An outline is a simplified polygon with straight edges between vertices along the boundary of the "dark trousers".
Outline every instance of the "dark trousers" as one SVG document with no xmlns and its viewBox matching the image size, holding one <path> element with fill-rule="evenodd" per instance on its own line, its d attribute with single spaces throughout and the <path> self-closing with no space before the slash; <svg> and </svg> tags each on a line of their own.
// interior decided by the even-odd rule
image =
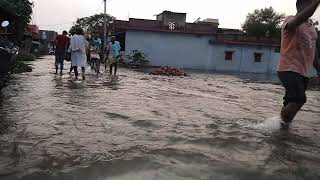
<svg viewBox="0 0 320 180">
<path fill-rule="evenodd" d="M 284 106 L 288 105 L 290 103 L 295 103 L 300 104 L 302 105 L 306 103 L 307 99 L 306 95 L 306 91 L 308 86 L 309 78 L 302 76 L 302 75 L 295 72 L 292 72 L 289 71 L 285 72 L 278 72 L 278 76 L 281 82 L 285 89 L 285 95 L 283 99 L 284 101 Z"/>
<path fill-rule="evenodd" d="M 62 72 L 64 64 L 64 61 L 66 53 L 65 49 L 56 49 L 55 54 L 55 60 L 56 72 L 58 69 L 59 64 L 60 66 L 60 72 Z"/>
<path fill-rule="evenodd" d="M 118 66 L 117 63 L 111 63 L 110 66 L 109 71 L 110 69 L 110 75 L 112 75 L 112 72 L 114 66 L 115 68 L 114 75 L 116 75 Z"/>
</svg>

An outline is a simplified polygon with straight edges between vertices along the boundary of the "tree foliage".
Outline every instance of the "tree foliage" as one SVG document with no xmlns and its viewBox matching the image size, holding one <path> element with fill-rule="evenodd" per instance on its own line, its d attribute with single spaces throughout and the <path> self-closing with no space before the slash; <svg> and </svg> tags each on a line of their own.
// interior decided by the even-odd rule
<svg viewBox="0 0 320 180">
<path fill-rule="evenodd" d="M 32 12 L 33 12 L 32 7 L 33 7 L 33 3 L 32 3 L 28 0 L 10 0 L 10 4 L 11 4 L 15 7 L 15 11 L 17 12 L 20 17 L 20 19 L 24 26 L 26 27 L 31 20 Z"/>
<path fill-rule="evenodd" d="M 91 34 L 92 33 L 96 33 L 103 32 L 104 19 L 104 15 L 102 12 L 101 14 L 97 14 L 89 17 L 84 17 L 77 20 L 75 24 L 70 30 L 71 33 L 75 28 L 79 27 L 83 29 L 87 32 Z M 116 18 L 110 15 L 107 15 L 107 29 L 110 29 L 110 25 Z"/>
<path fill-rule="evenodd" d="M 129 62 L 127 62 L 127 65 L 131 68 L 142 68 L 146 66 L 149 62 L 147 59 L 146 53 L 145 55 L 143 52 L 137 50 L 133 50 L 131 53 L 126 56 L 127 60 L 129 60 Z"/>
<path fill-rule="evenodd" d="M 281 24 L 285 17 L 285 15 L 281 13 L 278 13 L 271 7 L 263 9 L 257 9 L 252 13 L 248 14 L 244 23 L 241 28 L 249 35 L 260 37 L 268 35 L 267 34 L 273 37 L 279 38 L 281 35 Z"/>
</svg>

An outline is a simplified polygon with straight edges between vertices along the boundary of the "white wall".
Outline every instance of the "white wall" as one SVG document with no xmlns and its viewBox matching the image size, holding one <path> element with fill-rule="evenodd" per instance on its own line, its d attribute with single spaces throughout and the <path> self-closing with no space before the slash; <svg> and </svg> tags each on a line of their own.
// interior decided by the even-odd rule
<svg viewBox="0 0 320 180">
<path fill-rule="evenodd" d="M 271 60 L 271 54 L 274 54 L 274 48 L 268 47 L 263 47 L 260 49 L 254 46 L 242 46 L 242 50 L 241 67 L 240 71 L 243 72 L 263 73 L 269 73 L 269 71 L 268 67 Z M 257 53 L 262 53 L 261 62 L 254 62 L 254 54 Z"/>
<path fill-rule="evenodd" d="M 277 54 L 273 54 L 273 58 L 272 56 L 269 68 L 271 72 L 276 73 L 276 71 L 278 63 L 280 57 L 280 53 L 275 53 Z M 312 67 L 309 74 L 311 78 L 312 77 L 317 77 L 317 73 L 316 70 Z"/>
<path fill-rule="evenodd" d="M 239 58 L 240 60 L 242 55 L 241 52 L 241 48 L 237 47 L 232 47 L 224 45 L 211 45 L 211 49 L 213 52 L 211 57 L 210 58 L 210 59 L 214 65 L 214 69 L 218 71 L 239 71 L 240 66 L 241 64 L 239 60 Z M 230 60 L 226 61 L 225 58 L 225 51 L 234 51 L 233 56 L 233 60 Z"/>
<path fill-rule="evenodd" d="M 276 69 L 269 67 L 273 57 L 274 53 L 274 48 L 268 47 L 262 47 L 258 50 L 257 46 L 239 45 L 231 45 L 217 44 L 212 46 L 213 54 L 211 58 L 215 65 L 215 70 L 222 71 L 233 71 L 240 72 L 263 73 L 269 73 L 276 72 L 271 69 Z M 225 51 L 233 51 L 233 60 L 231 61 L 225 60 Z M 254 62 L 254 53 L 262 53 L 262 57 L 261 62 Z"/>
<path fill-rule="evenodd" d="M 150 61 L 151 65 L 156 66 L 161 66 L 168 65 L 175 66 L 181 68 L 206 69 L 212 69 L 213 66 L 209 60 L 209 56 L 211 56 L 209 41 L 214 37 L 206 36 L 199 36 L 187 34 L 175 33 L 163 33 L 151 32 L 131 31 L 126 32 L 126 54 L 134 50 L 138 50 L 146 53 Z"/>
<path fill-rule="evenodd" d="M 269 67 L 269 72 L 274 73 L 276 73 L 277 69 L 278 61 L 279 63 L 280 53 L 274 53 L 270 55 L 272 56 L 271 57 Z"/>
</svg>

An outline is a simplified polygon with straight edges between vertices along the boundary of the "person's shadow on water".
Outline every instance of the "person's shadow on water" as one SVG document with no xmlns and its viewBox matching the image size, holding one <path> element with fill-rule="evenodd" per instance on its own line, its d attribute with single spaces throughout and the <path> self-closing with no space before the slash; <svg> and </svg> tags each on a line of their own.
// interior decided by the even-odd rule
<svg viewBox="0 0 320 180">
<path fill-rule="evenodd" d="M 108 80 L 103 82 L 103 86 L 105 86 L 113 90 L 117 90 L 119 89 L 119 85 L 120 85 L 118 76 L 110 76 L 106 79 Z"/>
</svg>

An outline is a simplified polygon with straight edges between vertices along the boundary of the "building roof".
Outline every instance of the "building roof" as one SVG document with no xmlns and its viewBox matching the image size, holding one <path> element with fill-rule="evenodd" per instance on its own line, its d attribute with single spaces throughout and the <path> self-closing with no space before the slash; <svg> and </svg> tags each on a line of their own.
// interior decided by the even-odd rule
<svg viewBox="0 0 320 180">
<path fill-rule="evenodd" d="M 235 29 L 223 28 L 219 28 L 218 31 L 219 34 L 237 34 L 242 35 L 245 33 L 243 31 L 239 29 Z"/>
<path fill-rule="evenodd" d="M 280 43 L 276 42 L 272 40 L 209 40 L 210 44 L 223 44 L 240 45 L 244 45 L 261 46 L 276 47 L 280 47 Z"/>
<path fill-rule="evenodd" d="M 175 12 L 170 11 L 167 10 L 163 11 L 164 12 L 157 14 L 159 15 L 167 13 L 178 14 L 186 15 L 188 13 Z"/>
</svg>

